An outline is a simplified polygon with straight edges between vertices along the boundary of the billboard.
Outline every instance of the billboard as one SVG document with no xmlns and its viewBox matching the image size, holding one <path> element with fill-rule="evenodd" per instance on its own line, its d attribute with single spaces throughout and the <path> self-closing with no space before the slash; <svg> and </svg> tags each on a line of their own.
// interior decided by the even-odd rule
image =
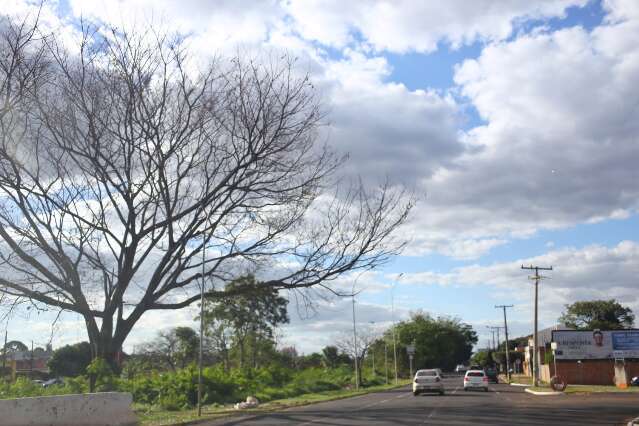
<svg viewBox="0 0 639 426">
<path fill-rule="evenodd" d="M 552 340 L 558 344 L 555 353 L 556 360 L 612 359 L 613 358 L 639 358 L 639 330 L 623 330 L 605 331 L 593 330 L 583 331 L 561 330 L 556 330 L 552 332 Z"/>
</svg>

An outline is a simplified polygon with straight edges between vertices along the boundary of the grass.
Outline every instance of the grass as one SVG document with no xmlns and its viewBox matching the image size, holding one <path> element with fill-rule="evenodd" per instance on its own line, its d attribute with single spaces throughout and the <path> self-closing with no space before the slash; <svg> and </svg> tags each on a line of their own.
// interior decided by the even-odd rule
<svg viewBox="0 0 639 426">
<path fill-rule="evenodd" d="M 200 420 L 208 420 L 235 415 L 239 413 L 243 414 L 252 413 L 257 414 L 299 406 L 351 397 L 395 388 L 409 384 L 411 380 L 402 380 L 399 385 L 386 385 L 374 386 L 359 390 L 341 390 L 304 394 L 297 397 L 271 401 L 260 405 L 257 409 L 235 410 L 232 405 L 207 405 L 202 407 L 202 417 L 198 418 L 196 409 L 180 411 L 165 411 L 146 405 L 134 404 L 134 409 L 142 426 L 148 426 L 186 424 Z"/>
<path fill-rule="evenodd" d="M 564 392 L 567 393 L 639 393 L 639 387 L 629 387 L 625 389 L 620 389 L 615 386 L 597 385 L 568 385 Z"/>
<path fill-rule="evenodd" d="M 563 393 L 568 394 L 575 394 L 598 393 L 639 393 L 639 387 L 630 387 L 626 389 L 620 389 L 615 386 L 603 385 L 571 385 L 569 384 Z M 540 386 L 538 387 L 530 387 L 531 390 L 541 392 L 552 392 L 553 390 L 548 386 Z"/>
<path fill-rule="evenodd" d="M 527 388 L 528 389 L 537 392 L 545 392 L 550 393 L 555 392 L 553 389 L 548 386 L 540 386 L 534 387 L 536 386 L 532 386 Z"/>
</svg>

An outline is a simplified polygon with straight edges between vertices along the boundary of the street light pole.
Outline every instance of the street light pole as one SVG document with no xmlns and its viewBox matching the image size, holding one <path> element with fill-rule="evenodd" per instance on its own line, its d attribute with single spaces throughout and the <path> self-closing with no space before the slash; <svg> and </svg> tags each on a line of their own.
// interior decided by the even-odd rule
<svg viewBox="0 0 639 426">
<path fill-rule="evenodd" d="M 203 347 L 203 342 L 204 338 L 203 334 L 204 324 L 204 301 L 205 269 L 206 247 L 205 241 L 203 236 L 202 257 L 202 269 L 200 303 L 200 340 L 199 345 L 198 368 L 198 379 L 197 412 L 198 417 L 200 417 L 202 412 L 202 390 L 203 386 L 202 379 Z"/>
<path fill-rule="evenodd" d="M 352 297 L 352 308 L 353 322 L 354 352 L 355 372 L 356 390 L 360 389 L 359 388 L 359 382 L 360 382 L 358 366 L 358 354 L 357 341 L 356 326 L 355 309 L 354 288 L 353 286 L 353 291 L 351 295 Z"/>
<path fill-rule="evenodd" d="M 394 313 L 394 288 L 396 283 L 403 275 L 403 273 L 400 273 L 396 280 L 391 288 L 391 301 L 392 305 L 391 309 L 393 338 L 393 352 L 394 360 L 395 380 L 395 384 L 398 384 L 398 368 L 397 359 L 396 336 L 395 324 Z"/>
<path fill-rule="evenodd" d="M 388 375 L 388 368 L 387 349 L 387 344 L 385 338 L 384 340 L 384 355 L 385 375 L 385 382 L 388 386 L 388 380 L 389 382 Z"/>
</svg>

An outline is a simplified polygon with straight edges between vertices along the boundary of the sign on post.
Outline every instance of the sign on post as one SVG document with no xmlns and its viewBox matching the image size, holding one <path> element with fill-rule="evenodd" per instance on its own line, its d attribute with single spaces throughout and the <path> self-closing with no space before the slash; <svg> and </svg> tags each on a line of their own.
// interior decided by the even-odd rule
<svg viewBox="0 0 639 426">
<path fill-rule="evenodd" d="M 413 356 L 415 353 L 415 345 L 410 344 L 412 345 L 407 345 L 406 348 L 407 353 L 409 356 Z"/>
</svg>

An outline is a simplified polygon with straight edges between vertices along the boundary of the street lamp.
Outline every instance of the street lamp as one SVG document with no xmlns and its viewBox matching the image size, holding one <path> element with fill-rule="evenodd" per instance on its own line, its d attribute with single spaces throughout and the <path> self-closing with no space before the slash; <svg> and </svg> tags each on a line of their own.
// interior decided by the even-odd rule
<svg viewBox="0 0 639 426">
<path fill-rule="evenodd" d="M 374 344 L 376 340 L 377 339 L 373 340 L 373 345 L 371 345 L 371 351 L 370 351 L 372 358 L 372 369 L 373 377 L 376 377 L 375 360 L 375 346 Z M 370 321 L 369 323 L 374 325 L 375 323 L 375 321 Z"/>
<path fill-rule="evenodd" d="M 200 294 L 200 333 L 198 364 L 198 383 L 197 406 L 197 414 L 200 418 L 202 411 L 202 392 L 203 388 L 202 377 L 203 347 L 203 342 L 204 338 L 203 334 L 204 326 L 204 297 L 205 275 L 206 244 L 205 236 L 203 234 L 202 251 L 202 272 Z"/>
<path fill-rule="evenodd" d="M 398 371 L 397 358 L 396 339 L 396 335 L 394 313 L 394 291 L 395 285 L 404 274 L 405 273 L 400 273 L 397 278 L 393 284 L 391 288 L 391 302 L 392 306 L 391 307 L 392 325 L 393 347 L 394 364 L 395 378 L 395 384 L 398 384 Z"/>
<path fill-rule="evenodd" d="M 354 350 L 355 373 L 356 389 L 357 391 L 359 388 L 359 382 L 360 382 L 358 366 L 358 351 L 357 344 L 356 323 L 355 312 L 354 285 L 356 284 L 353 284 L 351 296 L 352 298 L 352 304 L 353 326 L 353 334 L 354 342 L 353 340 Z"/>
</svg>

